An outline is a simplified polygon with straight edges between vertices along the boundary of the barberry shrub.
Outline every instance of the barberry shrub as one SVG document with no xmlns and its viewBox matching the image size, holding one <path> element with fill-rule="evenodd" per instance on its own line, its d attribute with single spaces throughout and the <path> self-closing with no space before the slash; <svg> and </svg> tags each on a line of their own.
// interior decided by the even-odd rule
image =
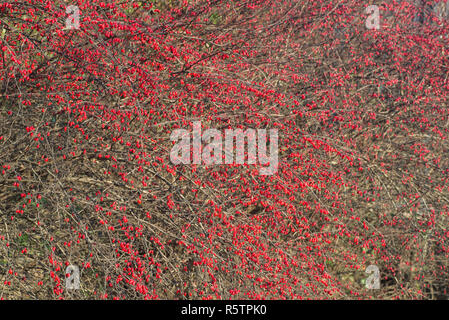
<svg viewBox="0 0 449 320">
<path fill-rule="evenodd" d="M 449 211 L 448 110 L 448 27 L 442 2 L 434 4 L 410 1 L 374 1 L 380 12 L 380 28 L 366 28 L 366 5 L 359 1 L 253 0 L 194 0 L 108 1 L 12 0 L 0 2 L 0 298 L 11 299 L 438 299 L 448 298 Z M 200 121 L 204 129 L 277 129 L 279 133 L 279 166 L 275 175 L 260 175 L 258 164 L 184 165 L 170 162 L 171 131 L 191 128 L 193 121 Z M 66 289 L 68 265 L 79 266 L 80 289 Z M 366 287 L 368 265 L 378 266 L 380 278 L 380 289 Z"/>
</svg>

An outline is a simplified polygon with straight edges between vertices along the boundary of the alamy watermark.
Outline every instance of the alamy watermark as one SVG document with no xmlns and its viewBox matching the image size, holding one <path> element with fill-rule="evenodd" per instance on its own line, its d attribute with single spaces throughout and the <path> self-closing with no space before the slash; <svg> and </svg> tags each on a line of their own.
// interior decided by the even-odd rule
<svg viewBox="0 0 449 320">
<path fill-rule="evenodd" d="M 80 274 L 79 267 L 75 265 L 68 265 L 65 271 L 66 277 L 65 285 L 66 283 L 66 289 L 73 290 L 79 290 L 80 288 Z"/>
<path fill-rule="evenodd" d="M 380 272 L 379 268 L 375 265 L 370 265 L 366 268 L 365 273 L 367 273 L 371 275 L 366 279 L 365 286 L 368 289 L 380 289 Z"/>
<path fill-rule="evenodd" d="M 269 129 L 269 138 L 267 134 L 267 129 L 253 129 L 249 128 L 244 131 L 241 129 L 226 129 L 223 134 L 219 131 L 215 129 L 206 129 L 202 135 L 201 121 L 193 121 L 193 132 L 192 151 L 191 148 L 191 136 L 190 132 L 184 129 L 177 129 L 172 132 L 170 136 L 170 140 L 177 143 L 172 147 L 170 154 L 170 159 L 173 164 L 203 164 L 207 165 L 218 164 L 223 164 L 223 141 L 224 143 L 224 164 L 245 164 L 245 138 L 246 138 L 248 149 L 246 156 L 248 164 L 256 164 L 258 159 L 260 166 L 259 173 L 262 175 L 272 175 L 276 173 L 278 169 L 278 129 Z M 269 156 L 267 153 L 267 141 L 269 145 Z M 235 156 L 234 160 L 234 138 L 235 140 Z M 203 142 L 206 143 L 203 147 Z"/>
<path fill-rule="evenodd" d="M 436 2 L 419 0 L 398 0 L 397 3 L 405 2 L 406 1 L 414 7 L 416 11 L 414 15 L 413 22 L 424 23 L 425 21 L 430 22 L 432 21 L 432 16 L 437 18 L 439 20 L 448 20 L 449 16 L 449 1 L 445 0 Z M 369 14 L 365 21 L 366 28 L 371 30 L 373 29 L 380 30 L 380 19 L 381 21 L 379 6 L 377 5 L 370 5 L 365 8 L 365 14 Z"/>
<path fill-rule="evenodd" d="M 365 9 L 365 13 L 369 15 L 366 20 L 365 26 L 369 29 L 374 29 L 379 30 L 380 28 L 380 18 L 379 7 L 376 5 L 370 5 Z"/>
<path fill-rule="evenodd" d="M 66 18 L 65 25 L 65 29 L 71 30 L 72 29 L 76 29 L 76 30 L 80 29 L 80 20 L 79 7 L 75 5 L 71 5 L 66 8 L 66 14 L 70 15 Z"/>
</svg>

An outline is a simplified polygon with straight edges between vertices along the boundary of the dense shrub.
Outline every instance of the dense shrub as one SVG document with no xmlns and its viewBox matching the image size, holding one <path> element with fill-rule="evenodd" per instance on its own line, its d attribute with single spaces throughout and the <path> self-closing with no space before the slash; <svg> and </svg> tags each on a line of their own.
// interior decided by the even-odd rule
<svg viewBox="0 0 449 320">
<path fill-rule="evenodd" d="M 336 299 L 340 298 L 431 299 L 447 297 L 449 241 L 448 82 L 448 28 L 443 5 L 397 1 L 373 3 L 381 10 L 381 29 L 367 29 L 365 7 L 360 1 L 246 0 L 97 1 L 19 0 L 0 3 L 0 122 L 0 286 L 1 298 L 132 299 Z M 257 165 L 175 165 L 170 162 L 170 133 L 177 128 L 190 129 L 194 120 L 200 120 L 205 128 L 276 128 L 279 132 L 279 170 L 272 176 L 260 176 Z M 81 267 L 81 290 L 65 290 L 65 269 L 70 264 Z M 376 291 L 365 287 L 367 265 L 379 267 L 382 287 Z M 79 6 L 80 29 L 66 29 L 66 6 Z"/>
</svg>

